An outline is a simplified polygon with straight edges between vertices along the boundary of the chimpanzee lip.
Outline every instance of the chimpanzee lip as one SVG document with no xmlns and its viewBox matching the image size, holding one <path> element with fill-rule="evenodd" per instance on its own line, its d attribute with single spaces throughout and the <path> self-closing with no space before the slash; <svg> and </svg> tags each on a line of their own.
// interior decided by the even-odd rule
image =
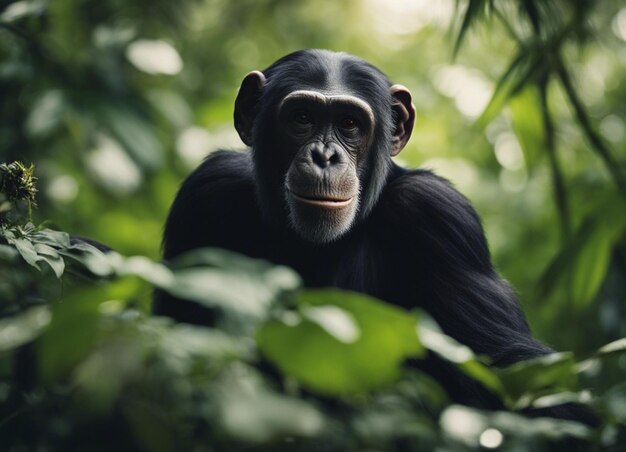
<svg viewBox="0 0 626 452">
<path fill-rule="evenodd" d="M 332 196 L 328 195 L 320 196 L 309 196 L 300 194 L 290 191 L 290 194 L 299 201 L 308 204 L 321 207 L 326 207 L 335 208 L 344 207 L 348 205 L 353 201 L 354 197 L 344 198 L 339 198 Z"/>
</svg>

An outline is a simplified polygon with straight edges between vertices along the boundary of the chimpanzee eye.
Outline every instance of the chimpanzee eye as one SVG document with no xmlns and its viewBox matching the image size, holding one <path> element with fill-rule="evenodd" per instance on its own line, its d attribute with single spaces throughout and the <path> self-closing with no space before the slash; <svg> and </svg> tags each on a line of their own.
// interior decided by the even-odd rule
<svg viewBox="0 0 626 452">
<path fill-rule="evenodd" d="M 357 128 L 357 122 L 355 118 L 351 117 L 343 117 L 340 124 L 341 128 L 348 130 L 352 130 L 356 128 Z"/>
<path fill-rule="evenodd" d="M 299 110 L 301 111 L 296 111 L 293 116 L 294 121 L 302 125 L 309 125 L 313 123 L 313 119 L 312 117 L 308 112 Z"/>
</svg>

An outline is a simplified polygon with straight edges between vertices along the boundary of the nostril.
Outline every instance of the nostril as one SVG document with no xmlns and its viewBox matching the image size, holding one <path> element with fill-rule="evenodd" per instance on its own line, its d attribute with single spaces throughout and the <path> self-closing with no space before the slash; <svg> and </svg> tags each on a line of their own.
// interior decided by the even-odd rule
<svg viewBox="0 0 626 452">
<path fill-rule="evenodd" d="M 315 164 L 321 168 L 325 168 L 329 166 L 331 163 L 324 153 L 318 151 L 314 151 L 312 154 L 312 159 Z"/>
<path fill-rule="evenodd" d="M 337 153 L 333 152 L 329 159 L 329 163 L 331 164 L 335 164 L 338 163 L 339 159 L 339 155 Z"/>
</svg>

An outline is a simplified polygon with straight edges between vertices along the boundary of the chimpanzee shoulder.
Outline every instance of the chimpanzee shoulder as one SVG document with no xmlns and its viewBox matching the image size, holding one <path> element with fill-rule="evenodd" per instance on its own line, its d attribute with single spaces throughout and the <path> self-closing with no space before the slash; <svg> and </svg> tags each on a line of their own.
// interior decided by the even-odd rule
<svg viewBox="0 0 626 452">
<path fill-rule="evenodd" d="M 454 250 L 455 257 L 464 259 L 468 265 L 491 270 L 490 255 L 480 218 L 468 199 L 455 188 L 449 181 L 429 170 L 423 169 L 412 170 L 396 169 L 392 178 L 384 190 L 381 204 L 383 216 L 388 225 L 399 238 L 405 237 L 408 244 L 418 242 L 422 248 Z"/>
<path fill-rule="evenodd" d="M 247 236 L 244 226 L 250 227 L 255 220 L 258 209 L 255 203 L 253 166 L 250 153 L 234 151 L 220 150 L 210 154 L 203 162 L 182 184 L 177 194 L 166 223 L 164 237 L 164 258 L 169 259 L 188 250 L 205 246 L 216 246 L 227 247 L 231 245 L 229 237 L 235 242 Z"/>
</svg>

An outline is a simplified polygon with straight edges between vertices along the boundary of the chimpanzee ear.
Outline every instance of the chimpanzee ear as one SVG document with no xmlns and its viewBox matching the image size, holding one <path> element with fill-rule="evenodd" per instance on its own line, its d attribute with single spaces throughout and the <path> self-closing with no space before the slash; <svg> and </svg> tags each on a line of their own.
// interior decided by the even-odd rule
<svg viewBox="0 0 626 452">
<path fill-rule="evenodd" d="M 416 113 L 415 106 L 413 105 L 410 91 L 404 86 L 396 84 L 391 87 L 390 91 L 392 98 L 392 107 L 394 116 L 395 126 L 392 138 L 392 147 L 391 152 L 392 156 L 399 154 L 409 140 L 413 130 Z"/>
<path fill-rule="evenodd" d="M 240 87 L 235 103 L 234 114 L 234 125 L 241 139 L 246 145 L 251 146 L 253 141 L 252 136 L 253 125 L 257 112 L 257 105 L 260 99 L 266 80 L 264 74 L 259 71 L 252 71 L 245 76 Z"/>
</svg>

